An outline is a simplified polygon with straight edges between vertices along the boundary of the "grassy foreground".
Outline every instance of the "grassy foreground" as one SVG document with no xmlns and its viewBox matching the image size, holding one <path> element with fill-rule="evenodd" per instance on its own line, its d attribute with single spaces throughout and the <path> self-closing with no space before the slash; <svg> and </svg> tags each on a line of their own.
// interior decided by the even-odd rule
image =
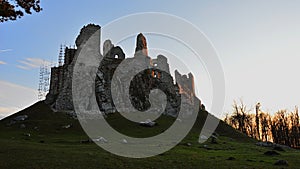
<svg viewBox="0 0 300 169">
<path fill-rule="evenodd" d="M 158 156 L 142 159 L 135 159 L 120 157 L 109 153 L 99 147 L 93 143 L 80 143 L 81 140 L 88 140 L 79 123 L 64 113 L 51 111 L 49 107 L 42 102 L 40 102 L 10 117 L 0 120 L 0 169 L 53 169 L 110 168 L 227 168 L 300 168 L 299 164 L 300 160 L 300 151 L 291 149 L 284 149 L 284 151 L 277 151 L 280 155 L 268 156 L 263 154 L 267 151 L 271 151 L 273 149 L 255 146 L 256 141 L 247 137 L 221 122 L 216 131 L 220 135 L 217 140 L 217 144 L 210 143 L 210 139 L 205 143 L 201 144 L 197 143 L 198 137 L 207 112 L 200 112 L 197 121 L 192 130 L 189 134 L 181 143 L 171 150 Z M 108 117 L 109 123 L 120 132 L 137 137 L 145 137 L 154 135 L 164 130 L 171 125 L 174 119 L 166 116 L 160 117 L 157 121 L 159 125 L 152 128 L 148 128 L 142 127 L 135 123 L 131 123 L 116 114 Z M 23 122 L 19 122 L 11 126 L 5 125 L 16 116 L 26 114 L 29 118 Z M 273 164 L 278 160 L 284 160 L 288 161 L 288 166 L 277 166 Z M 69 128 L 63 128 L 61 127 L 69 124 L 73 125 Z M 21 123 L 25 125 L 25 128 L 20 128 Z"/>
</svg>

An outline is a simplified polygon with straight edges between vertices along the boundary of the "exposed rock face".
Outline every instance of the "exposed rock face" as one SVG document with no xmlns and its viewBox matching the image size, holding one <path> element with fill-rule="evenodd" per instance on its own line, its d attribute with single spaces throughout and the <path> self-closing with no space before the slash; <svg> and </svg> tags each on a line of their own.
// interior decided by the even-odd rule
<svg viewBox="0 0 300 169">
<path fill-rule="evenodd" d="M 130 82 L 129 92 L 131 104 L 138 110 L 144 111 L 151 107 L 149 95 L 152 89 L 160 89 L 167 95 L 167 104 L 164 113 L 169 115 L 176 116 L 180 109 L 180 104 L 192 104 L 197 101 L 201 104 L 199 99 L 195 96 L 194 89 L 194 80 L 192 74 L 187 75 L 181 75 L 177 70 L 175 73 L 176 83 L 171 75 L 167 58 L 162 55 L 158 55 L 156 59 L 151 59 L 148 55 L 146 38 L 140 33 L 137 38 L 134 58 L 126 58 L 122 48 L 118 46 L 114 46 L 110 40 L 106 40 L 103 45 L 103 58 L 98 69 L 95 85 L 95 91 L 97 100 L 100 110 L 106 113 L 113 113 L 117 111 L 113 101 L 111 92 L 112 80 L 114 74 L 121 62 L 125 60 L 131 63 L 138 61 L 137 67 L 144 68 L 149 68 L 138 73 L 131 79 L 126 77 L 122 79 L 117 79 L 119 84 L 126 82 Z M 67 48 L 65 50 L 65 56 L 64 65 L 59 67 L 53 67 L 51 70 L 51 81 L 49 94 L 47 95 L 46 102 L 52 106 L 55 110 L 74 110 L 72 99 L 72 77 L 74 62 L 84 44 L 93 33 L 100 29 L 100 26 L 90 24 L 81 29 L 80 34 L 76 40 L 77 49 Z M 189 99 L 185 103 L 181 103 L 181 97 L 183 96 Z M 125 74 L 130 73 L 130 69 L 123 72 Z M 118 95 L 117 99 L 123 97 Z"/>
</svg>

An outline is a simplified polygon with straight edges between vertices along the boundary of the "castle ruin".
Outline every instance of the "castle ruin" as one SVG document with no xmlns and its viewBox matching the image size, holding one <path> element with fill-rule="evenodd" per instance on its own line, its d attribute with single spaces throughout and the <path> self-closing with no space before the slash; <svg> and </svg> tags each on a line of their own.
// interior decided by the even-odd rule
<svg viewBox="0 0 300 169">
<path fill-rule="evenodd" d="M 111 81 L 115 71 L 121 62 L 125 60 L 129 62 L 139 58 L 145 65 L 140 66 L 147 66 L 147 69 L 135 75 L 130 84 L 130 99 L 133 106 L 137 109 L 141 111 L 147 110 L 151 106 L 149 100 L 149 95 L 151 90 L 156 88 L 161 90 L 167 95 L 167 104 L 164 113 L 169 115 L 176 116 L 180 109 L 180 104 L 192 104 L 198 101 L 200 106 L 201 104 L 200 100 L 195 96 L 194 79 L 193 75 L 189 72 L 188 76 L 180 74 L 176 69 L 175 74 L 175 83 L 173 78 L 170 74 L 170 70 L 167 57 L 159 54 L 155 60 L 148 56 L 147 41 L 143 34 L 139 33 L 137 37 L 134 58 L 126 58 L 126 57 L 121 47 L 115 46 L 110 40 L 106 40 L 103 44 L 101 57 L 103 57 L 97 72 L 97 77 L 95 81 L 95 91 L 98 104 L 101 111 L 107 113 L 112 113 L 117 112 L 114 102 L 111 95 Z M 72 98 L 72 75 L 76 58 L 84 44 L 90 36 L 100 29 L 99 25 L 89 24 L 81 29 L 80 33 L 75 42 L 77 48 L 66 47 L 64 50 L 64 63 L 56 67 L 51 68 L 50 88 L 45 101 L 48 104 L 54 109 L 60 111 L 69 111 L 74 109 Z M 188 98 L 187 103 L 181 103 L 181 96 L 183 95 Z M 121 82 L 130 79 L 120 79 Z"/>
</svg>

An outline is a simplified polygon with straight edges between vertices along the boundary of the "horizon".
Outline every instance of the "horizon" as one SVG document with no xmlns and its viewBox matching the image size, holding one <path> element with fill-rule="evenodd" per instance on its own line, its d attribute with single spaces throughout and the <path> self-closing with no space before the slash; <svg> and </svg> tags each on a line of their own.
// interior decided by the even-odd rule
<svg viewBox="0 0 300 169">
<path fill-rule="evenodd" d="M 157 1 L 144 3 L 138 2 L 130 3 L 119 1 L 121 7 L 116 7 L 112 4 L 93 1 L 89 4 L 80 4 L 62 2 L 59 7 L 53 2 L 40 2 L 44 10 L 17 20 L 1 23 L 0 71 L 5 73 L 0 74 L 0 119 L 1 119 L 30 105 L 37 101 L 38 97 L 37 93 L 39 68 L 40 64 L 57 61 L 60 44 L 73 45 L 81 28 L 89 23 L 95 23 L 103 26 L 120 17 L 138 12 L 146 12 L 153 11 L 167 13 L 183 18 L 197 26 L 208 38 L 216 48 L 224 70 L 226 85 L 226 99 L 223 111 L 223 116 L 227 112 L 231 112 L 233 100 L 237 100 L 241 98 L 248 107 L 254 107 L 257 102 L 262 103 L 262 110 L 272 114 L 281 109 L 286 109 L 293 111 L 295 106 L 299 105 L 300 96 L 298 96 L 300 80 L 296 77 L 296 72 L 300 70 L 297 61 L 300 53 L 297 48 L 300 38 L 296 31 L 300 28 L 299 16 L 300 12 L 296 10 L 298 2 L 288 4 L 278 1 L 274 1 L 271 6 L 266 2 L 254 1 L 243 3 L 232 1 L 226 3 L 204 2 L 196 2 L 192 4 L 173 2 L 174 7 L 167 10 L 163 9 L 170 3 Z M 209 74 L 193 74 L 198 77 L 195 84 L 198 89 L 197 95 L 209 110 L 211 98 L 211 87 L 208 80 Z M 134 51 L 135 41 L 130 40 L 123 44 L 123 49 L 128 56 Z M 161 46 L 156 36 L 146 36 L 149 48 Z M 114 12 L 110 11 L 111 7 L 103 8 L 102 5 L 113 6 Z M 200 65 L 186 65 L 197 68 Z M 73 10 L 65 10 L 65 5 Z M 154 53 L 150 53 L 151 57 L 156 57 Z M 73 13 L 77 10 L 83 13 Z M 87 6 L 81 10 L 82 5 Z M 102 7 L 99 12 L 98 6 Z M 175 66 L 172 70 L 180 67 Z M 181 57 L 186 57 L 175 53 Z"/>
</svg>

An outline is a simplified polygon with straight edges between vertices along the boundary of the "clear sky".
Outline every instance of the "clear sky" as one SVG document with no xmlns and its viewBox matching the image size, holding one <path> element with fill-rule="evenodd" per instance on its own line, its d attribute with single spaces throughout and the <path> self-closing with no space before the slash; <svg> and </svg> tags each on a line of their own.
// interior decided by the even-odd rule
<svg viewBox="0 0 300 169">
<path fill-rule="evenodd" d="M 300 106 L 300 78 L 298 74 L 300 70 L 299 64 L 300 26 L 300 1 L 279 1 L 275 0 L 269 1 L 252 0 L 242 1 L 237 0 L 217 1 L 180 1 L 170 0 L 134 1 L 130 0 L 110 1 L 87 0 L 78 2 L 69 0 L 61 1 L 52 1 L 40 0 L 44 11 L 28 15 L 16 21 L 12 21 L 0 24 L 0 118 L 17 111 L 37 101 L 37 94 L 39 66 L 45 60 L 49 62 L 57 60 L 60 44 L 73 45 L 81 27 L 89 23 L 104 25 L 122 16 L 139 12 L 162 12 L 172 14 L 188 20 L 204 32 L 214 45 L 217 50 L 224 69 L 226 84 L 226 99 L 223 112 L 230 112 L 232 102 L 241 98 L 249 108 L 259 101 L 262 105 L 262 109 L 272 113 L 279 109 L 293 109 L 295 105 Z M 209 107 L 211 99 L 208 95 L 209 86 L 202 85 L 199 79 L 196 83 L 200 91 L 199 96 Z"/>
</svg>

